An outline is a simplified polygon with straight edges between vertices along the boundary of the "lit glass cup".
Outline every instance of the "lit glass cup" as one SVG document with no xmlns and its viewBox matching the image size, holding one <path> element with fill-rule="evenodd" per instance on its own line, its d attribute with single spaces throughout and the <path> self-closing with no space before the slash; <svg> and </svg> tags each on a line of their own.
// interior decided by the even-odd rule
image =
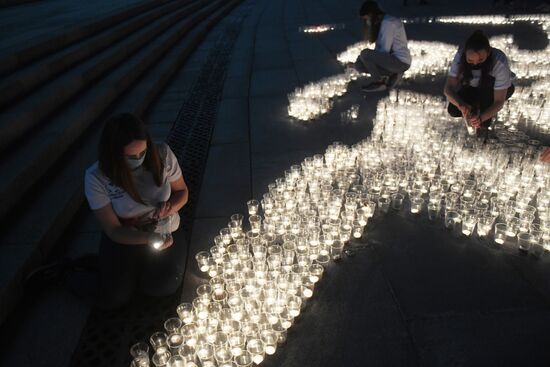
<svg viewBox="0 0 550 367">
<path fill-rule="evenodd" d="M 330 250 L 330 254 L 333 260 L 336 261 L 340 260 L 342 257 L 344 245 L 344 242 L 343 242 L 339 240 L 335 240 L 331 245 Z"/>
<path fill-rule="evenodd" d="M 259 202 L 256 200 L 250 200 L 247 202 L 247 206 L 249 215 L 256 215 L 258 212 L 259 206 Z"/>
<path fill-rule="evenodd" d="M 412 214 L 419 214 L 422 210 L 422 208 L 424 201 L 422 198 L 418 197 L 413 197 L 412 199 L 411 197 L 410 204 L 411 204 L 410 211 Z"/>
<path fill-rule="evenodd" d="M 430 202 L 428 204 L 428 217 L 430 221 L 434 221 L 439 217 L 440 207 L 440 203 Z"/>
<path fill-rule="evenodd" d="M 520 252 L 524 252 L 525 253 L 529 252 L 529 251 L 536 241 L 534 236 L 532 234 L 523 232 L 524 233 L 520 233 L 517 235 L 518 241 L 518 248 Z"/>
<path fill-rule="evenodd" d="M 251 367 L 253 363 L 252 355 L 247 351 L 244 351 L 244 352 L 234 358 L 235 363 L 237 367 Z"/>
<path fill-rule="evenodd" d="M 260 339 L 253 338 L 253 339 L 248 340 L 246 348 L 251 357 L 253 362 L 257 365 L 263 362 L 263 361 L 265 357 L 265 349 L 264 342 Z"/>
<path fill-rule="evenodd" d="M 461 217 L 460 213 L 456 211 L 450 210 L 445 213 L 445 227 L 448 229 L 453 230 L 457 229 L 461 222 Z"/>
<path fill-rule="evenodd" d="M 462 233 L 466 236 L 470 236 L 473 232 L 478 220 L 477 215 L 475 209 L 469 209 L 463 214 L 462 219 Z"/>
<path fill-rule="evenodd" d="M 392 195 L 392 208 L 395 210 L 399 210 L 403 208 L 404 195 L 399 193 L 396 193 Z"/>
<path fill-rule="evenodd" d="M 386 214 L 388 212 L 390 205 L 391 200 L 389 198 L 385 197 L 379 197 L 378 200 L 378 207 L 380 211 L 382 214 Z"/>
<path fill-rule="evenodd" d="M 506 244 L 505 243 L 507 239 L 508 226 L 504 223 L 498 223 L 495 225 L 494 242 L 496 243 L 500 245 Z"/>
<path fill-rule="evenodd" d="M 201 272 L 208 272 L 210 268 L 210 264 L 209 261 L 211 257 L 210 253 L 205 251 L 200 251 L 200 252 L 196 254 L 195 258 L 197 262 L 197 264 Z"/>
</svg>

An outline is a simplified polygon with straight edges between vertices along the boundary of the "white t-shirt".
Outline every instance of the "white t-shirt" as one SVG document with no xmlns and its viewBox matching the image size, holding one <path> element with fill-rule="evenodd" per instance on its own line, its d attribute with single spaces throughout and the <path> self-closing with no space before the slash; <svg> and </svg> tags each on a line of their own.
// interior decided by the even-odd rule
<svg viewBox="0 0 550 367">
<path fill-rule="evenodd" d="M 493 47 L 491 53 L 493 61 L 493 67 L 488 74 L 495 78 L 494 90 L 499 90 L 508 89 L 511 85 L 511 73 L 507 57 L 501 50 L 494 48 Z M 448 76 L 453 77 L 458 77 L 460 67 L 460 63 L 463 50 L 459 49 L 454 58 L 449 71 Z M 478 87 L 481 79 L 481 70 L 472 70 L 472 78 L 470 81 L 469 85 L 473 87 Z"/>
<path fill-rule="evenodd" d="M 158 148 L 160 157 L 164 164 L 163 182 L 160 187 L 156 185 L 152 174 L 142 166 L 131 172 L 136 190 L 146 205 L 137 202 L 124 190 L 112 183 L 110 179 L 103 174 L 96 162 L 87 169 L 85 175 L 85 194 L 91 210 L 97 210 L 110 204 L 116 214 L 122 222 L 131 222 L 138 226 L 144 225 L 151 222 L 151 217 L 160 202 L 167 201 L 172 193 L 170 184 L 182 176 L 181 169 L 173 152 L 166 144 L 159 144 Z M 177 213 L 170 218 L 171 233 L 179 227 L 180 218 Z"/>
<path fill-rule="evenodd" d="M 411 57 L 404 27 L 402 21 L 398 18 L 388 15 L 384 15 L 380 28 L 375 47 L 376 52 L 377 51 L 388 53 L 394 56 L 402 62 L 411 66 Z"/>
</svg>

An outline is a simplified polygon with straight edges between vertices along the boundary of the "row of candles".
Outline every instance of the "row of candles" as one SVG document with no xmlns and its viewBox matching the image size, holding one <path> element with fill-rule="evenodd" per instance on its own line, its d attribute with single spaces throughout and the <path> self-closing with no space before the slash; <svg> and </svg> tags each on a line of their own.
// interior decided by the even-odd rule
<svg viewBox="0 0 550 367">
<path fill-rule="evenodd" d="M 337 24 L 323 24 L 308 26 L 301 27 L 300 26 L 299 31 L 305 33 L 323 33 L 339 29 L 344 29 L 346 24 L 340 23 Z"/>
<path fill-rule="evenodd" d="M 449 118 L 445 112 L 445 100 L 410 92 L 393 92 L 379 103 L 371 137 L 350 147 L 337 142 L 330 145 L 324 153 L 305 158 L 300 164 L 293 165 L 270 185 L 260 201 L 249 200 L 247 218 L 240 214 L 232 215 L 226 227 L 220 230 L 210 249 L 196 254 L 197 267 L 210 279 L 197 288 L 195 300 L 177 306 L 177 316 L 166 321 L 163 330 L 152 335 L 148 343 L 136 343 L 131 350 L 133 367 L 158 366 L 250 366 L 259 364 L 285 342 L 288 330 L 302 313 L 329 263 L 342 259 L 351 240 L 362 238 L 370 217 L 407 207 L 412 216 L 427 212 L 428 218 L 471 237 L 474 233 L 500 246 L 513 247 L 538 256 L 550 250 L 550 167 L 539 161 L 540 143 L 521 132 L 513 131 L 498 123 L 485 145 L 467 134 L 463 125 Z"/>
<path fill-rule="evenodd" d="M 514 95 L 499 114 L 498 119 L 512 129 L 522 129 L 532 134 L 550 134 L 550 107 L 545 101 L 549 95 L 550 85 L 550 45 L 541 50 L 531 50 L 519 49 L 511 35 L 490 38 L 491 45 L 504 51 L 508 58 L 512 70 L 515 75 L 513 82 L 517 86 Z M 288 110 L 289 116 L 302 121 L 310 121 L 318 118 L 331 110 L 334 99 L 346 93 L 349 82 L 365 75 L 348 68 L 344 73 L 318 81 L 297 89 L 288 96 L 289 101 Z M 403 79 L 431 77 L 445 73 L 448 69 L 457 49 L 456 45 L 439 42 L 418 41 L 410 40 L 409 44 L 412 60 L 411 68 L 405 72 Z M 436 18 L 432 22 L 468 24 L 514 24 L 518 22 L 530 22 L 541 28 L 550 41 L 550 15 L 523 15 L 510 17 L 498 16 L 446 17 Z M 338 61 L 344 65 L 355 63 L 361 51 L 370 46 L 365 42 L 359 42 L 349 47 L 337 56 Z"/>
</svg>

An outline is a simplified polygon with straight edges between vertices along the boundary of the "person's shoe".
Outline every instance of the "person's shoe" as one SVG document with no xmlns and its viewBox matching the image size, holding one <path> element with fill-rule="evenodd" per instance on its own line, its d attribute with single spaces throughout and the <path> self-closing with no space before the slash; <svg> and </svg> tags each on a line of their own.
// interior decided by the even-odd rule
<svg viewBox="0 0 550 367">
<path fill-rule="evenodd" d="M 390 75 L 386 84 L 388 88 L 388 89 L 393 88 L 401 81 L 402 77 L 403 74 L 399 73 L 395 73 L 395 74 Z"/>
<path fill-rule="evenodd" d="M 361 88 L 362 92 L 370 93 L 371 92 L 377 92 L 386 91 L 387 89 L 387 85 L 382 81 L 375 81 L 377 82 L 372 82 L 366 85 Z"/>
</svg>

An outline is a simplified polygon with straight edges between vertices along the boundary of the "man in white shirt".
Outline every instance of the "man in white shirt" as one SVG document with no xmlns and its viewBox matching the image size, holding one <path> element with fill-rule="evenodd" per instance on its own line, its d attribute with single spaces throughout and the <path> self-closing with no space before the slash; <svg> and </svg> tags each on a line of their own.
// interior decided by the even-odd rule
<svg viewBox="0 0 550 367">
<path fill-rule="evenodd" d="M 383 91 L 396 85 L 405 71 L 411 66 L 411 56 L 408 47 L 406 34 L 403 24 L 400 19 L 384 13 L 380 9 L 375 1 L 365 1 L 361 7 L 360 11 L 360 15 L 364 22 L 365 40 L 375 43 L 375 49 L 363 49 L 356 63 L 357 68 L 361 71 L 369 73 L 372 81 L 361 89 L 366 92 Z"/>
<path fill-rule="evenodd" d="M 467 40 L 464 47 L 458 50 L 451 65 L 445 86 L 444 92 L 449 102 L 448 111 L 451 116 L 464 118 L 471 133 L 475 133 L 479 136 L 486 136 L 493 117 L 501 110 L 505 102 L 514 93 L 514 87 L 511 80 L 512 76 L 507 57 L 501 50 L 491 47 L 487 38 L 481 31 L 476 31 Z"/>
</svg>

